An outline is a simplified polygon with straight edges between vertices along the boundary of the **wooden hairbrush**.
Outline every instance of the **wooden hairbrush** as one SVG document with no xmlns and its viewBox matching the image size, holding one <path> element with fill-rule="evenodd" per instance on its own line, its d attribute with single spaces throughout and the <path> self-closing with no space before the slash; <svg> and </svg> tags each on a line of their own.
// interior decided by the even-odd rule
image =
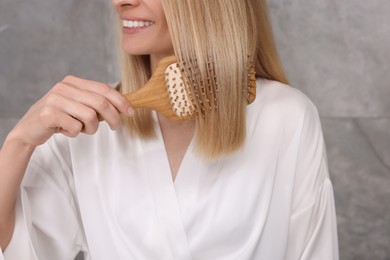
<svg viewBox="0 0 390 260">
<path fill-rule="evenodd" d="M 161 60 L 150 79 L 144 86 L 133 92 L 124 95 L 130 102 L 133 108 L 145 108 L 154 110 L 174 121 L 181 121 L 193 119 L 199 116 L 199 112 L 205 109 L 201 107 L 203 102 L 195 102 L 196 95 L 192 95 L 190 88 L 188 88 L 188 82 L 182 75 L 184 69 L 180 67 L 175 56 L 170 56 Z M 248 80 L 247 99 L 248 104 L 252 103 L 256 96 L 256 77 L 253 64 L 248 68 Z"/>
</svg>

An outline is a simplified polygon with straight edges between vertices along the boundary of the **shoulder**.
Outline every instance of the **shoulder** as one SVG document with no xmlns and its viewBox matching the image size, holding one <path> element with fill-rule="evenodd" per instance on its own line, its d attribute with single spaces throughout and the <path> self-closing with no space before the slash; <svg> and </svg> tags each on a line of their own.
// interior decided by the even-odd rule
<svg viewBox="0 0 390 260">
<path fill-rule="evenodd" d="M 288 141 L 298 131 L 302 130 L 306 126 L 312 129 L 316 129 L 316 131 L 321 128 L 319 116 L 317 108 L 309 98 L 301 91 L 288 85 L 275 81 L 263 79 L 257 79 L 257 93 L 255 101 L 247 107 L 247 121 L 248 129 L 252 129 L 254 133 L 260 132 L 255 129 L 268 129 L 268 132 L 272 132 L 282 134 Z"/>
<path fill-rule="evenodd" d="M 289 85 L 281 83 L 281 82 L 258 78 L 257 81 L 257 99 L 256 97 L 257 106 L 266 107 L 277 108 L 282 111 L 292 113 L 296 112 L 300 113 L 301 112 L 309 107 L 316 110 L 316 108 L 312 101 L 301 91 Z"/>
<path fill-rule="evenodd" d="M 281 118 L 288 119 L 291 121 L 295 121 L 302 117 L 305 113 L 311 113 L 318 114 L 317 108 L 309 98 L 301 91 L 286 84 L 281 83 L 281 82 L 258 78 L 257 81 L 257 92 L 255 101 L 252 104 L 248 106 L 248 113 L 257 116 L 264 114 L 272 115 L 275 118 Z"/>
</svg>

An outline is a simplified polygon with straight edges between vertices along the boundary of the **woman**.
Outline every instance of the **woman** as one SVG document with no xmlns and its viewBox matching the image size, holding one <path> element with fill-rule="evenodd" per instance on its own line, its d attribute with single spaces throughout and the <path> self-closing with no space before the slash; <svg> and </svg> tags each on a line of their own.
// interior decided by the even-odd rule
<svg viewBox="0 0 390 260">
<path fill-rule="evenodd" d="M 306 96 L 287 85 L 278 61 L 268 22 L 265 0 L 228 1 L 188 0 L 112 0 L 121 24 L 122 76 L 120 93 L 101 83 L 69 76 L 54 86 L 52 90 L 31 108 L 6 138 L 0 155 L 0 244 L 3 249 L 1 259 L 73 259 L 80 250 L 88 259 L 338 259 L 335 211 L 332 186 L 328 176 L 325 148 L 317 110 Z M 179 123 L 173 122 L 159 113 L 146 110 L 133 110 L 130 103 L 120 94 L 134 90 L 145 83 L 161 59 L 174 54 L 182 64 L 196 64 L 196 77 L 187 68 L 183 73 L 185 77 L 195 77 L 191 91 L 211 77 L 210 89 L 214 95 L 209 109 L 201 112 L 196 120 Z M 246 106 L 248 65 L 253 62 L 258 77 L 256 101 Z M 99 123 L 99 117 L 108 123 Z"/>
</svg>

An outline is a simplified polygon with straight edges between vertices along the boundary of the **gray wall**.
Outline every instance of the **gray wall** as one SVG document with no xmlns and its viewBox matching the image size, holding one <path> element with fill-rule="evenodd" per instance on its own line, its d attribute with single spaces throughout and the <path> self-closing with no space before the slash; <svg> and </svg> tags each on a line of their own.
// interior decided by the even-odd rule
<svg viewBox="0 0 390 260">
<path fill-rule="evenodd" d="M 344 0 L 340 1 L 332 0 L 271 0 L 270 4 L 280 51 L 287 68 L 292 83 L 303 90 L 315 101 L 324 116 L 337 117 L 390 117 L 390 85 L 389 80 L 390 62 L 390 2 L 386 0 Z"/>
<path fill-rule="evenodd" d="M 105 82 L 113 81 L 115 74 L 115 67 L 113 61 L 112 41 L 113 37 L 109 9 L 111 1 L 100 0 L 88 1 L 68 0 L 64 1 L 56 0 L 52 1 L 36 0 L 1 0 L 0 7 L 0 107 L 1 117 L 18 117 L 24 114 L 28 107 L 65 76 L 71 74 Z"/>
<path fill-rule="evenodd" d="M 310 97 L 318 107 L 321 115 L 329 158 L 330 172 L 334 187 L 337 211 L 341 259 L 390 259 L 390 41 L 390 0 L 345 0 L 341 1 L 329 0 L 269 0 L 274 29 L 281 56 L 292 85 L 300 89 Z"/>
<path fill-rule="evenodd" d="M 318 107 L 321 115 L 328 150 L 330 169 L 335 191 L 339 233 L 341 259 L 390 259 L 390 146 L 390 62 L 390 0 L 347 0 L 341 1 L 327 0 L 270 0 L 270 10 L 279 49 L 292 85 L 307 94 Z M 89 1 L 69 0 L 65 1 L 55 0 L 50 1 L 38 0 L 0 0 L 0 142 L 5 138 L 6 134 L 34 101 L 43 95 L 58 81 L 69 74 L 109 83 L 117 79 L 117 68 L 112 47 L 113 38 L 109 7 L 110 1 L 101 0 Z"/>
</svg>

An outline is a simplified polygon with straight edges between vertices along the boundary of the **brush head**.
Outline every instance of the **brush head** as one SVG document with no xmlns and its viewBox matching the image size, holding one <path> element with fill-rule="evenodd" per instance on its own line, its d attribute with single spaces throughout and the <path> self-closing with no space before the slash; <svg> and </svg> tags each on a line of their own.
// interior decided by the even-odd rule
<svg viewBox="0 0 390 260">
<path fill-rule="evenodd" d="M 196 106 L 192 97 L 190 89 L 188 89 L 188 82 L 185 81 L 182 74 L 184 70 L 180 68 L 179 64 L 176 61 L 168 66 L 165 71 L 165 80 L 168 96 L 171 106 L 173 112 L 177 117 L 185 119 L 190 119 L 196 117 L 197 111 Z"/>
<path fill-rule="evenodd" d="M 218 109 L 218 83 L 214 71 L 214 65 L 211 61 L 206 64 L 207 74 L 207 79 L 204 80 L 200 75 L 196 59 L 184 62 L 178 62 L 175 56 L 169 56 L 160 61 L 151 78 L 145 85 L 134 92 L 124 95 L 131 103 L 134 108 L 143 108 L 152 109 L 160 113 L 174 121 L 181 121 L 190 120 L 200 117 L 206 117 L 208 111 L 214 110 Z M 256 76 L 254 70 L 254 65 L 248 66 L 248 76 L 247 81 L 244 85 L 243 91 L 247 91 L 247 101 L 249 105 L 256 98 Z"/>
<path fill-rule="evenodd" d="M 181 120 L 187 120 L 196 118 L 200 116 L 205 117 L 206 110 L 214 110 L 218 109 L 217 95 L 218 91 L 218 85 L 215 76 L 212 62 L 208 62 L 206 68 L 207 68 L 208 76 L 206 81 L 197 78 L 198 74 L 197 60 L 195 59 L 185 63 L 181 61 L 180 65 L 174 57 L 170 61 L 171 63 L 165 68 L 165 80 L 168 96 L 173 113 Z M 250 104 L 256 99 L 256 76 L 253 62 L 250 62 L 247 69 L 247 81 L 243 89 L 247 94 L 247 103 Z M 183 76 L 187 69 L 188 78 L 186 80 Z M 189 87 L 192 83 L 192 88 Z M 214 84 L 215 88 L 211 86 Z"/>
</svg>

